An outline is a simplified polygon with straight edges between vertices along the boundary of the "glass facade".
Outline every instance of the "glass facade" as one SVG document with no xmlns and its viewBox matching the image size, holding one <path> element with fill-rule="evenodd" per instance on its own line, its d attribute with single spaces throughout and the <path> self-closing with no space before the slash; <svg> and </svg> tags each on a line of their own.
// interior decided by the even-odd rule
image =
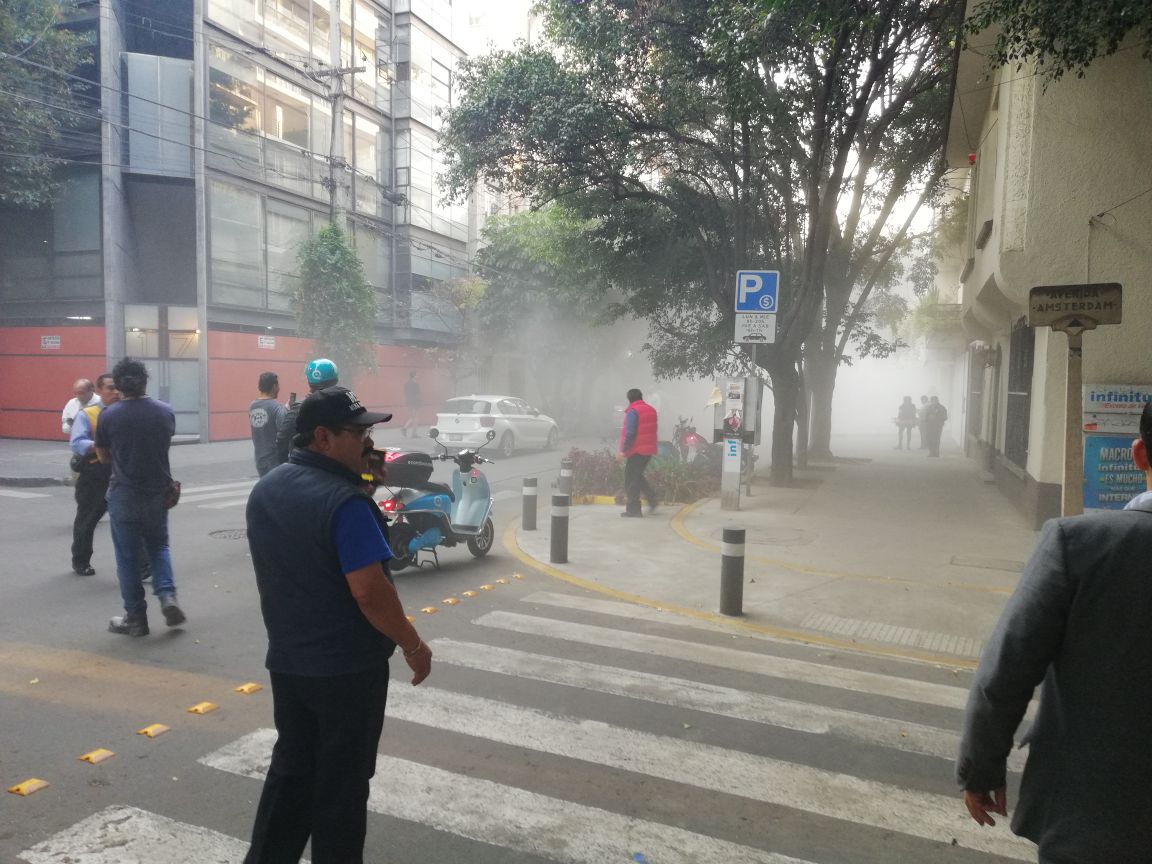
<svg viewBox="0 0 1152 864">
<path fill-rule="evenodd" d="M 70 169 L 68 178 L 53 207 L 34 210 L 13 207 L 0 209 L 0 233 L 5 241 L 0 246 L 0 298 L 7 300 L 34 300 L 48 298 L 98 298 L 103 296 L 103 269 L 99 168 Z"/>
</svg>

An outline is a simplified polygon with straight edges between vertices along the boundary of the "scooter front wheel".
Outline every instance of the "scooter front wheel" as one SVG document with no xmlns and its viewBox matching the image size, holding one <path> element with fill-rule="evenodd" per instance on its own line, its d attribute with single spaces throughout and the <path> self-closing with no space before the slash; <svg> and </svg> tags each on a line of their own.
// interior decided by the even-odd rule
<svg viewBox="0 0 1152 864">
<path fill-rule="evenodd" d="M 407 568 L 415 563 L 415 553 L 408 550 L 408 544 L 417 535 L 413 527 L 405 522 L 398 522 L 389 527 L 389 540 L 394 556 L 388 563 L 391 572 L 398 572 Z"/>
<path fill-rule="evenodd" d="M 493 544 L 494 536 L 494 526 L 490 516 L 486 520 L 479 534 L 474 538 L 468 540 L 467 545 L 470 552 L 475 558 L 481 558 L 488 554 Z"/>
</svg>

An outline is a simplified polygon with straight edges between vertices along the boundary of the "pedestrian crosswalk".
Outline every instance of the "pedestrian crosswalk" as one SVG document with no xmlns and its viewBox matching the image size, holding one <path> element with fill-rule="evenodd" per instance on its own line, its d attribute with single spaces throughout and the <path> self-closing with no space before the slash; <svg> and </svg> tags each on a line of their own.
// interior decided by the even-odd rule
<svg viewBox="0 0 1152 864">
<path fill-rule="evenodd" d="M 854 862 L 1035 861 L 1035 846 L 1012 836 L 1003 825 L 982 829 L 968 818 L 950 780 L 965 689 L 921 668 L 838 659 L 758 638 L 723 645 L 715 627 L 604 599 L 538 590 L 521 596 L 513 608 L 478 612 L 461 632 L 430 638 L 439 674 L 420 687 L 393 687 L 389 700 L 384 743 L 370 791 L 370 818 L 389 819 L 389 837 L 408 826 L 423 839 L 418 860 L 432 864 L 536 860 L 575 864 L 641 861 L 651 864 L 845 864 Z M 27 849 L 19 858 L 31 864 L 71 860 L 94 864 L 192 861 L 241 862 L 247 845 L 239 837 L 118 802 Z M 213 777 L 213 796 L 228 794 L 240 808 L 252 808 L 276 741 L 274 729 L 256 728 L 196 758 Z M 716 808 L 688 820 L 670 815 L 681 798 Z M 729 826 L 723 811 L 743 808 L 765 816 Z M 533 766 L 532 770 L 491 767 L 508 761 Z M 387 850 L 369 850 L 372 860 L 390 860 Z M 1009 769 L 1018 773 L 1023 759 L 1015 753 Z M 476 844 L 465 860 L 460 843 Z"/>
<path fill-rule="evenodd" d="M 181 497 L 181 506 L 193 505 L 208 510 L 225 510 L 244 507 L 256 480 L 250 479 L 236 482 L 196 487 L 184 487 Z M 516 490 L 502 490 L 494 493 L 492 497 L 496 501 L 506 500 L 519 496 L 520 492 Z"/>
</svg>

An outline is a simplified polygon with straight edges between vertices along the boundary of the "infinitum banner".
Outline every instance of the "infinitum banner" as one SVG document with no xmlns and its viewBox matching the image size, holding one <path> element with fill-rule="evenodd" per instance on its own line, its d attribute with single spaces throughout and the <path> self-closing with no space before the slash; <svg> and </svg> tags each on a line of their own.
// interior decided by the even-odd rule
<svg viewBox="0 0 1152 864">
<path fill-rule="evenodd" d="M 1145 403 L 1152 400 L 1152 384 L 1091 384 L 1084 387 L 1083 413 L 1084 445 L 1084 509 L 1122 509 L 1127 502 L 1147 488 L 1145 476 L 1133 463 L 1131 453 L 1131 443 L 1139 434 L 1139 421 Z"/>
</svg>

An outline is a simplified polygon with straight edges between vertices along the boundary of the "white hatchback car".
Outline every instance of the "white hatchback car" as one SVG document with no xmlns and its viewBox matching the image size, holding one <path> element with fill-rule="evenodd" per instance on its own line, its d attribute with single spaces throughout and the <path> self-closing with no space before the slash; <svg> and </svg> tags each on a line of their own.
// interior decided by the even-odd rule
<svg viewBox="0 0 1152 864">
<path fill-rule="evenodd" d="M 558 426 L 556 421 L 530 406 L 521 398 L 499 395 L 473 395 L 448 399 L 437 415 L 436 424 L 441 436 L 440 441 L 450 447 L 475 449 L 485 443 L 488 430 L 495 430 L 495 442 L 501 455 L 510 456 L 518 449 L 528 447 L 556 448 L 558 441 Z"/>
</svg>

